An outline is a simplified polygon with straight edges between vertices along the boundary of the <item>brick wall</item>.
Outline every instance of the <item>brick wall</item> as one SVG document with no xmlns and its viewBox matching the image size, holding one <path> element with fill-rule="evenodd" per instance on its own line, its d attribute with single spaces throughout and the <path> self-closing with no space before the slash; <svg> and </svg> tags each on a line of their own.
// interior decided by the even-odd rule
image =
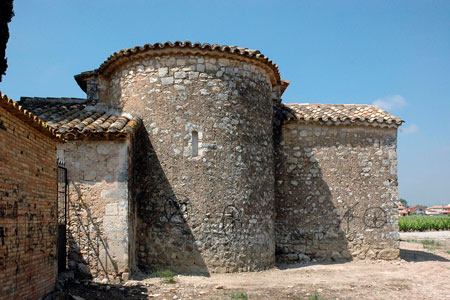
<svg viewBox="0 0 450 300">
<path fill-rule="evenodd" d="M 57 272 L 56 249 L 57 225 L 57 179 L 55 141 L 50 137 L 33 128 L 4 109 L 0 107 L 0 252 L 0 299 L 36 299 L 51 291 L 54 287 Z"/>
</svg>

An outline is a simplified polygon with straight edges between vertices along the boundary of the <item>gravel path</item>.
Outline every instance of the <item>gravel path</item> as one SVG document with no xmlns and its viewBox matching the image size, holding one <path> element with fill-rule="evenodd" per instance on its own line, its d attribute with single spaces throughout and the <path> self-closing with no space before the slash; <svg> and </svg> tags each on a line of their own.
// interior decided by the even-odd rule
<svg viewBox="0 0 450 300">
<path fill-rule="evenodd" d="M 404 240 L 415 238 L 422 239 L 449 239 L 450 241 L 450 231 L 434 231 L 432 232 L 400 232 L 400 237 L 403 241 Z"/>
<path fill-rule="evenodd" d="M 431 299 L 450 300 L 448 285 L 450 276 L 450 253 L 437 250 L 428 250 L 420 243 L 400 242 L 401 259 L 390 261 L 356 261 L 337 263 L 313 263 L 301 265 L 294 265 L 284 268 L 274 268 L 266 271 L 228 274 L 212 274 L 208 276 L 175 276 L 175 284 L 167 284 L 159 278 L 148 277 L 144 274 L 123 284 L 105 284 L 82 282 L 71 280 L 64 285 L 64 293 L 82 297 L 87 300 L 151 300 L 220 300 L 243 299 L 255 300 L 298 300 L 313 299 L 378 300 L 382 299 L 397 300 L 427 300 Z M 450 237 L 450 231 L 445 232 L 408 233 L 409 237 L 442 234 Z M 313 298 L 316 293 L 321 296 Z"/>
</svg>

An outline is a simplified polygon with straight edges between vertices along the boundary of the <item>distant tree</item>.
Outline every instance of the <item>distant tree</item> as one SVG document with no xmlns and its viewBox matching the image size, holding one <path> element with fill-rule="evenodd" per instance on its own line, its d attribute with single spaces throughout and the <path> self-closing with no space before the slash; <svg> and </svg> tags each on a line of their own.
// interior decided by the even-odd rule
<svg viewBox="0 0 450 300">
<path fill-rule="evenodd" d="M 425 205 L 414 205 L 423 209 L 426 209 L 428 207 Z"/>
<path fill-rule="evenodd" d="M 0 0 L 0 82 L 2 81 L 2 77 L 6 72 L 7 67 L 8 67 L 7 63 L 7 59 L 5 56 L 6 51 L 6 47 L 9 37 L 9 31 L 8 24 L 11 20 L 14 15 L 13 8 L 13 0 Z"/>
<path fill-rule="evenodd" d="M 409 207 L 407 202 L 408 201 L 402 198 L 401 197 L 398 201 L 402 203 L 404 207 Z"/>
</svg>

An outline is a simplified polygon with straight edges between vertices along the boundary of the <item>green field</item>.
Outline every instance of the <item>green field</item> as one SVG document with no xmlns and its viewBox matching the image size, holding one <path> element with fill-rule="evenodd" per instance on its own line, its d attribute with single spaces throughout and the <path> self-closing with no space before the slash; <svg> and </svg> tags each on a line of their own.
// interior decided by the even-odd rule
<svg viewBox="0 0 450 300">
<path fill-rule="evenodd" d="M 417 216 L 414 215 L 410 216 L 399 216 L 399 230 L 404 232 L 413 231 L 418 231 L 441 230 L 450 230 L 450 216 Z"/>
</svg>

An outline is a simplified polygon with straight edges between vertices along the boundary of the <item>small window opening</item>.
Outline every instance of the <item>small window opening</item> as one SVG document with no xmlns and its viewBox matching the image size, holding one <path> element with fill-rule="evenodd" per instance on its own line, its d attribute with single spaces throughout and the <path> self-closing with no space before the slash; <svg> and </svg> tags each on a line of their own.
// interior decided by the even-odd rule
<svg viewBox="0 0 450 300">
<path fill-rule="evenodd" d="M 198 132 L 196 131 L 192 131 L 192 155 L 193 157 L 197 157 L 198 155 Z"/>
</svg>

